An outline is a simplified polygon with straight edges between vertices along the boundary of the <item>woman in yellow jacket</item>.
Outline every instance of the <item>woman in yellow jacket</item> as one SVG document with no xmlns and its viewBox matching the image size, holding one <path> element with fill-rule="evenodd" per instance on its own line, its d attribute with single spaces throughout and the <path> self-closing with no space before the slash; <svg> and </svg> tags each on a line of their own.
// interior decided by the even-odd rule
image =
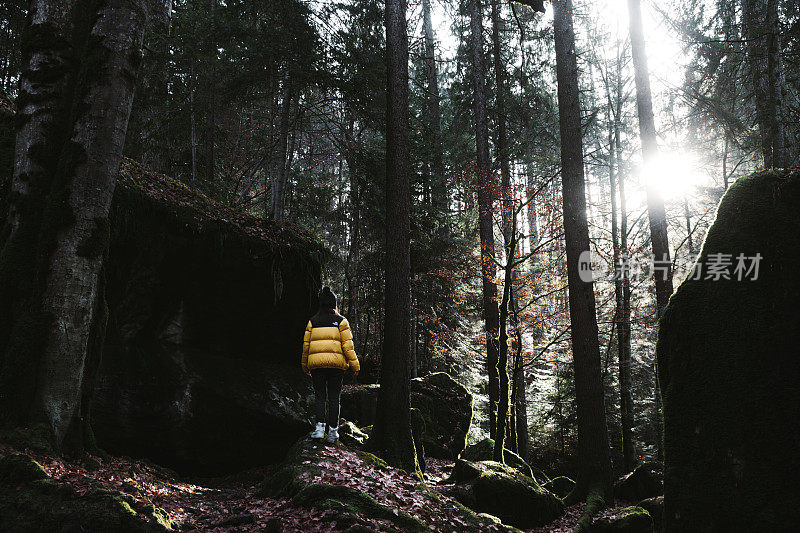
<svg viewBox="0 0 800 533">
<path fill-rule="evenodd" d="M 320 439 L 325 437 L 326 417 L 326 398 L 329 405 L 327 421 L 329 429 L 327 437 L 327 442 L 334 443 L 338 438 L 338 430 L 340 406 L 340 397 L 344 373 L 349 367 L 356 376 L 360 368 L 358 359 L 354 349 L 353 338 L 348 321 L 338 313 L 336 296 L 329 287 L 325 285 L 320 294 L 320 310 L 309 321 L 305 332 L 301 364 L 303 372 L 311 375 L 315 391 L 316 427 L 310 437 Z"/>
</svg>

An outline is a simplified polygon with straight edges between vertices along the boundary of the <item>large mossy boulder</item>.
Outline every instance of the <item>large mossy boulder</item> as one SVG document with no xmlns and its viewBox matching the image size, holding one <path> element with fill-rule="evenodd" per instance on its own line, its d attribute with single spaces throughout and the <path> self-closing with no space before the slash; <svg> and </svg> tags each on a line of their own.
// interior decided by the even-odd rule
<svg viewBox="0 0 800 533">
<path fill-rule="evenodd" d="M 316 294 L 320 283 L 319 248 L 309 238 L 287 227 L 272 225 L 219 204 L 168 177 L 154 173 L 129 160 L 124 160 L 111 211 L 111 242 L 105 271 L 108 323 L 92 404 L 92 422 L 99 446 L 115 454 L 145 457 L 186 473 L 217 473 L 280 460 L 288 448 L 310 428 L 311 381 L 301 372 L 299 363 L 304 328 L 316 305 Z"/>
<path fill-rule="evenodd" d="M 566 497 L 574 488 L 576 484 L 575 481 L 568 477 L 564 476 L 558 476 L 544 483 L 543 487 L 557 496 L 562 499 Z"/>
<path fill-rule="evenodd" d="M 631 472 L 618 479 L 614 484 L 614 497 L 631 502 L 636 502 L 662 494 L 663 490 L 662 483 L 662 474 L 659 467 L 656 463 L 647 462 L 639 465 Z"/>
<path fill-rule="evenodd" d="M 643 508 L 649 513 L 653 520 L 654 531 L 658 532 L 662 530 L 663 520 L 663 514 L 664 500 L 663 496 L 655 496 L 657 497 L 648 498 L 641 501 L 636 506 Z"/>
<path fill-rule="evenodd" d="M 142 504 L 126 493 L 93 487 L 81 494 L 69 485 L 50 478 L 40 464 L 24 454 L 11 454 L 0 458 L 0 531 L 35 532 L 70 531 L 96 531 L 151 532 L 172 530 L 178 525 L 171 521 L 163 510 L 150 505 Z"/>
<path fill-rule="evenodd" d="M 674 293 L 660 321 L 657 348 L 658 374 L 664 409 L 664 518 L 666 531 L 789 531 L 798 529 L 800 452 L 800 290 L 800 173 L 796 172 L 763 172 L 737 180 L 724 195 L 698 258 L 700 280 L 687 278 Z M 752 270 L 739 281 L 736 268 L 740 254 L 745 258 L 761 257 L 756 278 Z M 730 279 L 714 279 L 714 264 L 733 263 L 726 271 Z M 744 267 L 753 267 L 754 260 L 747 260 Z"/>
<path fill-rule="evenodd" d="M 438 372 L 410 380 L 410 394 L 411 406 L 419 411 L 423 421 L 425 429 L 422 440 L 426 456 L 442 459 L 456 459 L 466 446 L 466 438 L 472 419 L 473 398 L 470 392 L 446 373 Z M 374 424 L 379 385 L 352 385 L 345 387 L 342 393 L 342 416 L 362 427 Z"/>
<path fill-rule="evenodd" d="M 474 462 L 479 461 L 487 461 L 492 460 L 495 442 L 492 438 L 486 438 L 482 440 L 470 445 L 465 448 L 460 457 L 465 460 Z M 517 454 L 506 448 L 503 455 L 505 463 L 509 466 L 530 477 L 536 477 L 531 467 Z"/>
<path fill-rule="evenodd" d="M 485 461 L 471 462 L 459 458 L 454 466 L 453 473 L 448 481 L 452 486 L 445 486 L 442 490 L 478 512 L 484 513 L 497 517 L 505 524 L 521 528 L 530 528 L 546 524 L 563 515 L 565 508 L 561 500 L 543 487 L 534 479 L 505 464 L 493 461 Z"/>
</svg>

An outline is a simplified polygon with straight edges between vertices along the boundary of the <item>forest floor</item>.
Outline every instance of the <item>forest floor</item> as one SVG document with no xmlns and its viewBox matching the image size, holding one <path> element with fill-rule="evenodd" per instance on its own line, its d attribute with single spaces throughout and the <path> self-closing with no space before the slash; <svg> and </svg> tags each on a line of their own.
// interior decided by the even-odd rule
<svg viewBox="0 0 800 533">
<path fill-rule="evenodd" d="M 61 458 L 0 444 L 0 459 L 11 454 L 24 453 L 37 462 L 52 480 L 70 486 L 79 496 L 102 489 L 116 493 L 125 493 L 137 501 L 131 505 L 135 509 L 157 507 L 169 518 L 163 522 L 183 531 L 216 531 L 326 532 L 343 530 L 338 511 L 310 506 L 297 505 L 291 498 L 267 498 L 258 494 L 264 479 L 275 471 L 276 466 L 258 468 L 218 478 L 181 478 L 173 472 L 147 461 L 113 456 L 100 457 L 88 455 L 81 459 Z M 438 495 L 433 499 L 424 486 L 432 488 L 447 478 L 453 465 L 450 461 L 427 459 L 426 485 L 397 470 L 370 464 L 357 452 L 338 443 L 334 446 L 318 446 L 319 459 L 317 465 L 324 469 L 312 479 L 305 479 L 309 483 L 343 485 L 365 493 L 384 506 L 407 513 L 434 531 L 464 531 L 468 530 L 499 531 L 509 529 L 497 526 L 475 527 L 473 519 L 464 514 L 464 508 L 448 497 Z M 583 504 L 567 507 L 565 515 L 548 525 L 530 530 L 534 532 L 559 532 L 572 531 L 580 518 Z M 389 521 L 359 515 L 359 524 L 375 531 L 392 529 Z M 620 503 L 602 512 L 602 516 L 611 516 L 625 504 Z"/>
</svg>

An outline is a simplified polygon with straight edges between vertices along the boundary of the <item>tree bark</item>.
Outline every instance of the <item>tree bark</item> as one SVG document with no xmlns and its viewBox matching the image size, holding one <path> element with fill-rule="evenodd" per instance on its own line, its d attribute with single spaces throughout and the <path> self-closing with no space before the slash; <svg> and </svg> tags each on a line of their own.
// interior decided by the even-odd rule
<svg viewBox="0 0 800 533">
<path fill-rule="evenodd" d="M 489 407 L 490 436 L 496 439 L 497 413 L 497 404 L 499 396 L 498 349 L 498 334 L 499 312 L 497 298 L 497 288 L 494 281 L 496 272 L 494 260 L 493 207 L 493 191 L 486 112 L 483 45 L 482 12 L 480 0 L 470 0 L 471 51 L 473 66 L 474 111 L 477 159 L 476 174 L 479 220 L 479 229 L 481 245 L 482 293 L 486 341 Z"/>
<path fill-rule="evenodd" d="M 642 26 L 641 7 L 641 0 L 628 0 L 630 22 L 629 26 L 637 99 L 637 107 L 644 168 L 648 169 L 657 163 L 658 149 L 650 85 L 648 65 Z M 663 269 L 654 268 L 654 277 L 658 315 L 663 311 L 673 291 L 672 275 L 665 208 L 663 200 L 652 182 L 648 182 L 646 189 L 652 248 L 656 263 Z"/>
<path fill-rule="evenodd" d="M 505 99 L 506 95 L 506 78 L 505 67 L 502 57 L 499 29 L 500 22 L 498 0 L 492 0 L 491 10 L 492 28 L 492 40 L 496 93 L 497 129 L 497 140 L 496 152 L 501 174 L 502 214 L 503 234 L 506 247 L 510 241 L 511 223 L 511 202 L 510 169 L 509 158 L 507 148 L 506 117 Z"/>
<path fill-rule="evenodd" d="M 631 430 L 631 441 L 635 460 L 636 454 L 632 430 L 634 424 L 631 370 L 632 359 L 631 340 L 631 296 L 630 273 L 626 268 L 622 273 L 622 297 L 618 328 L 618 355 L 620 362 L 620 374 L 621 402 L 628 402 L 627 410 L 630 414 L 630 421 L 623 424 L 630 424 Z M 625 176 L 622 170 L 621 129 L 621 114 L 623 99 L 622 91 L 621 60 L 617 64 L 617 115 L 615 119 L 614 136 L 616 151 L 616 167 L 618 171 L 618 179 L 620 219 L 620 255 L 626 261 L 630 261 L 630 255 L 628 247 L 628 223 L 627 196 L 625 190 Z"/>
<path fill-rule="evenodd" d="M 431 11 L 430 0 L 422 0 L 423 16 L 425 67 L 427 86 L 427 93 L 426 97 L 427 105 L 428 128 L 430 133 L 432 178 L 434 184 L 432 189 L 434 205 L 442 210 L 446 210 L 448 206 L 448 197 L 445 176 L 441 128 L 440 91 L 438 81 L 438 70 L 436 62 L 434 34 L 431 19 Z"/>
<path fill-rule="evenodd" d="M 579 259 L 581 254 L 589 251 L 589 235 L 586 208 L 582 137 L 577 63 L 576 59 L 571 0 L 554 0 L 553 5 L 561 149 L 564 227 L 566 247 L 569 302 L 578 431 L 578 456 L 579 472 L 575 488 L 567 499 L 572 502 L 597 494 L 609 502 L 612 495 L 610 455 L 604 401 L 593 282 L 582 280 L 579 274 Z"/>
<path fill-rule="evenodd" d="M 289 128 L 292 96 L 291 81 L 288 72 L 284 78 L 279 131 L 278 153 L 276 158 L 275 169 L 273 176 L 271 191 L 271 218 L 275 221 L 282 221 L 284 214 L 286 191 L 288 176 L 288 164 L 287 166 L 289 139 Z"/>
<path fill-rule="evenodd" d="M 514 260 L 516 253 L 517 238 L 516 231 L 516 216 L 512 216 L 511 226 L 508 231 L 508 242 L 506 246 L 506 263 L 504 269 L 504 281 L 503 294 L 499 312 L 499 348 L 498 359 L 499 381 L 499 394 L 496 435 L 494 441 L 493 460 L 504 463 L 504 453 L 509 406 L 508 346 L 508 321 L 511 308 L 511 302 L 513 290 L 513 282 Z"/>
<path fill-rule="evenodd" d="M 637 107 L 643 158 L 643 168 L 648 169 L 657 164 L 658 149 L 651 94 L 647 58 L 643 34 L 641 11 L 641 0 L 628 0 L 630 22 L 629 26 L 637 99 Z M 652 250 L 655 262 L 653 272 L 656 295 L 657 318 L 661 316 L 673 291 L 672 273 L 664 200 L 657 191 L 651 180 L 646 186 L 646 191 Z M 661 459 L 663 451 L 662 441 L 663 427 L 659 409 L 656 414 L 657 418 L 656 423 L 658 437 L 657 448 L 657 456 Z"/>
<path fill-rule="evenodd" d="M 610 110 L 613 126 L 609 132 L 610 153 L 609 158 L 609 176 L 611 191 L 613 261 L 615 266 L 615 296 L 616 306 L 614 315 L 618 336 L 618 349 L 619 363 L 618 372 L 620 387 L 620 404 L 622 439 L 623 465 L 626 472 L 634 470 L 636 463 L 636 450 L 633 432 L 634 419 L 633 414 L 632 384 L 630 362 L 630 334 L 624 311 L 624 297 L 623 276 L 627 276 L 627 271 L 624 267 L 619 235 L 617 196 L 617 183 L 624 179 L 616 165 L 616 152 L 620 149 L 616 144 L 616 133 L 620 129 L 617 120 L 617 114 Z"/>
<path fill-rule="evenodd" d="M 105 327 L 96 323 L 96 312 L 105 295 L 101 293 L 101 272 L 109 237 L 108 214 L 120 163 L 141 51 L 144 28 L 156 2 L 110 0 L 100 5 L 95 13 L 85 13 L 86 6 L 80 2 L 33 0 L 30 12 L 25 67 L 20 83 L 19 115 L 23 122 L 17 138 L 12 198 L 4 246 L 0 255 L 0 300 L 3 304 L 0 336 L 2 359 L 2 409 L 4 425 L 46 424 L 59 448 L 69 433 L 69 448 L 82 448 L 83 429 L 81 397 L 83 392 L 88 350 Z"/>
<path fill-rule="evenodd" d="M 753 89 L 756 111 L 756 120 L 760 134 L 765 168 L 779 168 L 786 165 L 786 153 L 783 127 L 782 107 L 785 78 L 783 71 L 780 49 L 780 29 L 777 0 L 743 0 L 743 21 L 749 72 Z"/>
<path fill-rule="evenodd" d="M 386 239 L 387 251 L 383 353 L 376 419 L 370 446 L 390 464 L 411 472 L 419 471 L 411 427 L 409 389 L 410 289 L 410 168 L 408 90 L 408 44 L 405 0 L 387 0 L 385 13 L 387 77 L 387 112 Z"/>
<path fill-rule="evenodd" d="M 784 130 L 784 117 L 783 109 L 785 78 L 781 53 L 782 47 L 780 22 L 778 10 L 779 0 L 767 0 L 767 41 L 768 63 L 767 61 L 769 90 L 770 135 L 772 143 L 773 157 L 773 167 L 778 168 L 785 168 L 788 164 L 786 141 Z"/>
</svg>

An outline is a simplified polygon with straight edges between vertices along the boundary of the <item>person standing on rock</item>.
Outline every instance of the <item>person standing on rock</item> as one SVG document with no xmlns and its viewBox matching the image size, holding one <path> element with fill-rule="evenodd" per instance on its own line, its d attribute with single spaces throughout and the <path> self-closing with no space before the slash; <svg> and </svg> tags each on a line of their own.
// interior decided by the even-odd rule
<svg viewBox="0 0 800 533">
<path fill-rule="evenodd" d="M 337 298 L 329 286 L 324 286 L 319 297 L 320 309 L 309 321 L 305 332 L 301 365 L 303 372 L 312 377 L 315 392 L 316 426 L 310 438 L 319 439 L 325 438 L 326 416 L 326 399 L 328 404 L 327 423 L 329 428 L 326 440 L 331 443 L 338 441 L 338 428 L 340 408 L 340 398 L 344 373 L 349 368 L 357 375 L 360 369 L 359 361 L 355 352 L 352 333 L 347 319 L 340 315 L 337 308 Z"/>
</svg>

